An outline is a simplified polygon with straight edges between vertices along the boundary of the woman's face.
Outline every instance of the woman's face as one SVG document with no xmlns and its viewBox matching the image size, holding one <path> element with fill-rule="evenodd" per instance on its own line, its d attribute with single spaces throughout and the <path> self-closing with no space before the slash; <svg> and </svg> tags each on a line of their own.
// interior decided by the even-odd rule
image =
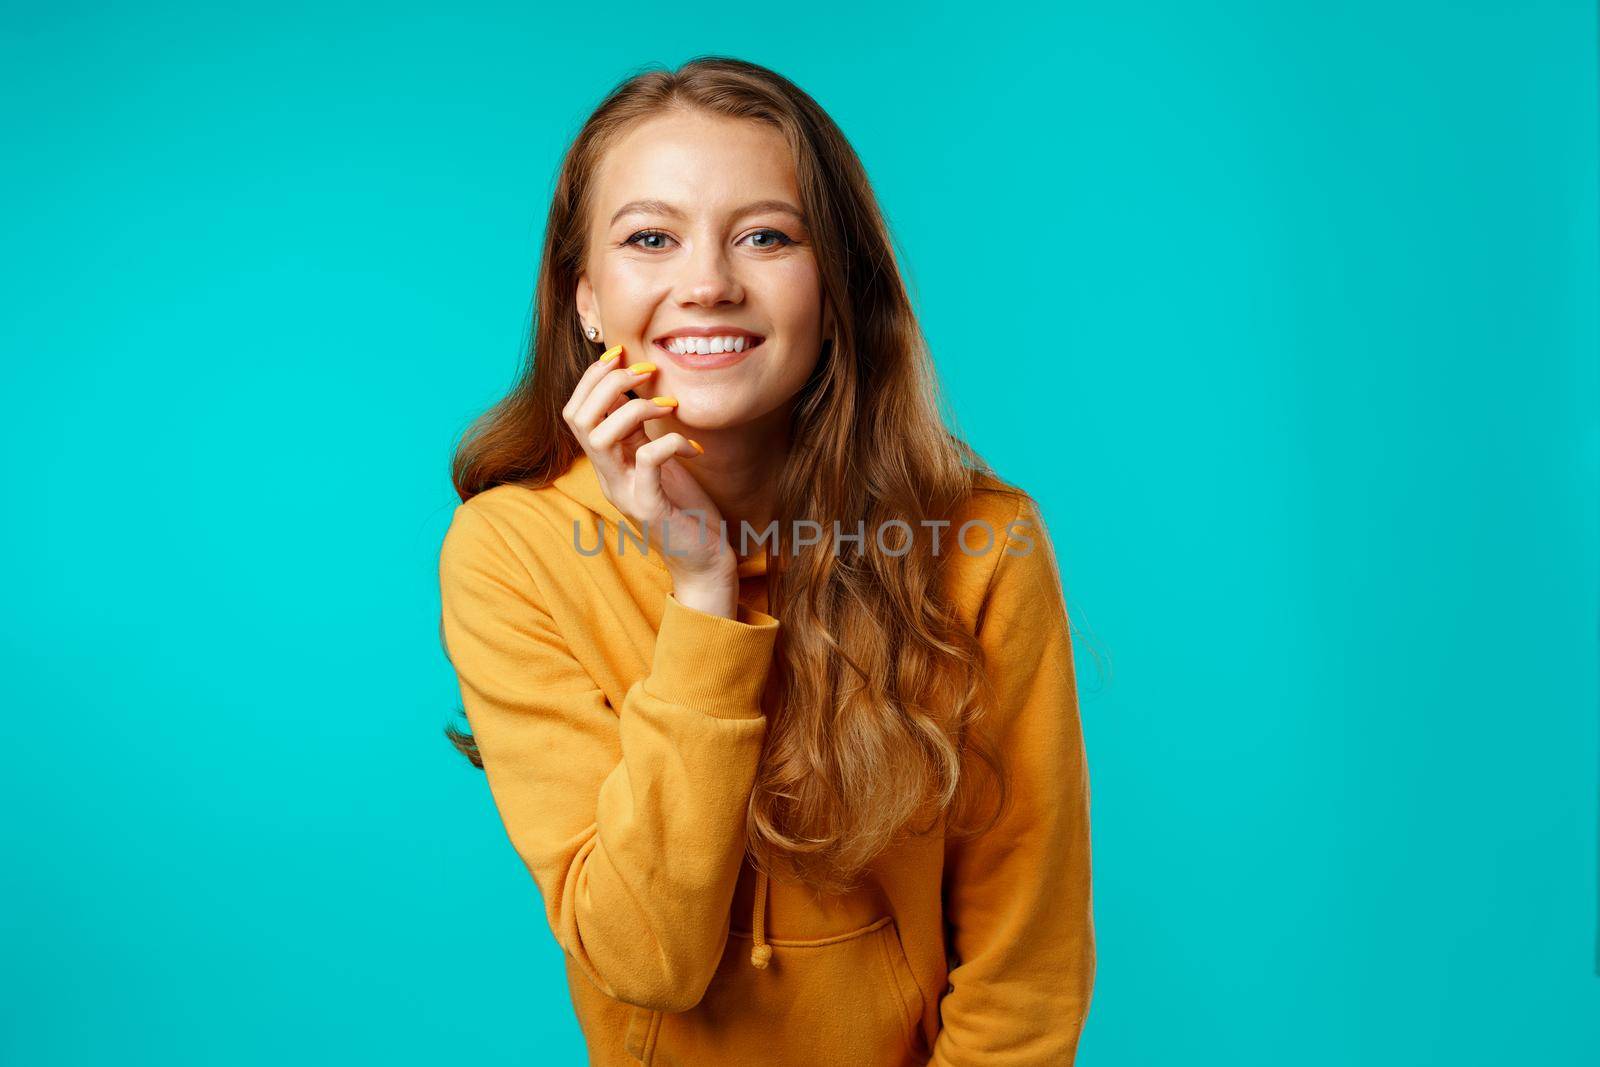
<svg viewBox="0 0 1600 1067">
<path fill-rule="evenodd" d="M 677 427 L 710 429 L 743 426 L 787 404 L 807 380 L 819 356 L 823 335 L 822 287 L 809 233 L 800 216 L 800 201 L 788 144 L 780 132 L 761 123 L 693 112 L 674 112 L 641 122 L 606 152 L 597 175 L 585 270 L 578 282 L 577 307 L 585 325 L 598 326 L 605 344 L 625 346 L 624 363 L 653 362 L 659 370 L 634 390 L 641 396 L 671 395 L 679 399 L 674 414 L 645 423 L 652 438 Z M 689 350 L 669 337 L 680 329 L 709 327 L 715 336 L 743 336 L 743 351 L 708 352 Z"/>
</svg>

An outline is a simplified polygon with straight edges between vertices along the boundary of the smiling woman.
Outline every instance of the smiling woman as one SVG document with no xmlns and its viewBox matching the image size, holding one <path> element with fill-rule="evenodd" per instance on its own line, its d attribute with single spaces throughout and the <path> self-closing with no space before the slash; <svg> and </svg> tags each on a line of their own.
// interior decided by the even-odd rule
<svg viewBox="0 0 1600 1067">
<path fill-rule="evenodd" d="M 1088 1012 L 1095 972 L 1089 848 L 1089 789 L 1060 571 L 1033 497 L 998 478 L 940 419 L 934 372 L 864 169 L 840 130 L 807 94 L 770 69 L 716 56 L 630 78 L 605 98 L 567 152 L 548 216 L 529 359 L 516 389 L 467 431 L 454 460 L 458 507 L 440 552 L 442 631 L 472 733 L 446 732 L 483 771 L 510 840 L 531 873 L 564 956 L 573 1002 L 594 1064 L 1007 1065 L 1071 1063 Z M 579 531 L 598 522 L 629 526 L 664 552 L 579 551 Z M 745 534 L 806 521 L 834 539 L 749 541 Z M 902 548 L 893 528 L 934 532 Z"/>
<path fill-rule="evenodd" d="M 693 109 L 673 109 L 640 121 L 619 135 L 600 160 L 594 182 L 590 254 L 576 285 L 576 308 L 583 321 L 600 324 L 605 340 L 623 345 L 623 365 L 660 353 L 667 363 L 635 393 L 676 397 L 676 412 L 650 429 L 653 434 L 691 425 L 718 465 L 731 460 L 738 441 L 749 439 L 753 427 L 776 435 L 786 416 L 780 409 L 800 391 L 816 365 L 825 331 L 820 274 L 787 141 L 781 130 L 765 123 Z M 740 336 L 760 342 L 761 360 L 746 360 L 715 341 Z M 667 344 L 674 337 L 705 338 L 705 344 Z M 782 451 L 774 439 L 761 467 Z"/>
</svg>

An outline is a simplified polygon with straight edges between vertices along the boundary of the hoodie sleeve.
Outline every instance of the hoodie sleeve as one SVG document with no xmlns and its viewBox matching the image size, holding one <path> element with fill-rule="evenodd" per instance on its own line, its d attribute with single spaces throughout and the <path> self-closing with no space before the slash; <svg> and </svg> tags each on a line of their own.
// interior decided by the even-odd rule
<svg viewBox="0 0 1600 1067">
<path fill-rule="evenodd" d="M 986 718 L 1008 776 L 1009 799 L 1000 821 L 982 837 L 947 845 L 944 897 L 949 939 L 954 950 L 947 991 L 941 1002 L 942 1025 L 931 1062 L 936 1067 L 1058 1067 L 1072 1063 L 1089 1008 L 1095 974 L 1095 942 L 1092 917 L 1088 775 L 1077 702 L 1069 623 L 1053 549 L 1035 504 L 1023 500 L 996 568 L 977 629 L 993 679 L 994 701 Z"/>
<path fill-rule="evenodd" d="M 649 672 L 628 690 L 619 708 L 613 708 L 564 641 L 531 576 L 487 518 L 467 504 L 458 506 L 442 546 L 439 567 L 444 638 L 492 795 L 512 844 L 537 883 L 554 937 L 598 989 L 620 1001 L 672 1013 L 698 1004 L 716 971 L 726 941 L 730 908 L 745 849 L 746 808 L 767 724 L 761 702 L 779 626 L 777 619 L 741 605 L 735 620 L 701 612 L 667 598 Z"/>
</svg>

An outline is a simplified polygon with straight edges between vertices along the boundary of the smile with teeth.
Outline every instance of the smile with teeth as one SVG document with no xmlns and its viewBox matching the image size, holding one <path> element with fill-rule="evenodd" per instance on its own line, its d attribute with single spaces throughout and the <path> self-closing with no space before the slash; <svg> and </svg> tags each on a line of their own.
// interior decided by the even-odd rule
<svg viewBox="0 0 1600 1067">
<path fill-rule="evenodd" d="M 656 342 L 676 354 L 718 354 L 726 352 L 740 352 L 759 345 L 763 339 L 740 336 L 714 337 L 697 337 L 675 336 Z"/>
</svg>

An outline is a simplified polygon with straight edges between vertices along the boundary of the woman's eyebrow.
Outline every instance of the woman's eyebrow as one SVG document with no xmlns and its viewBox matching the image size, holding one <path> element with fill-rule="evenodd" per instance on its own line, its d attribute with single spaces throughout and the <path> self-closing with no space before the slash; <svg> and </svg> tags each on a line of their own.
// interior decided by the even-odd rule
<svg viewBox="0 0 1600 1067">
<path fill-rule="evenodd" d="M 657 199 L 632 200 L 622 206 L 612 217 L 609 224 L 614 224 L 625 215 L 637 213 L 666 215 L 680 220 L 686 217 L 685 213 L 673 204 Z M 758 212 L 773 211 L 787 213 L 804 223 L 804 216 L 798 208 L 786 201 L 774 199 L 754 201 L 734 211 L 735 218 Z"/>
</svg>

